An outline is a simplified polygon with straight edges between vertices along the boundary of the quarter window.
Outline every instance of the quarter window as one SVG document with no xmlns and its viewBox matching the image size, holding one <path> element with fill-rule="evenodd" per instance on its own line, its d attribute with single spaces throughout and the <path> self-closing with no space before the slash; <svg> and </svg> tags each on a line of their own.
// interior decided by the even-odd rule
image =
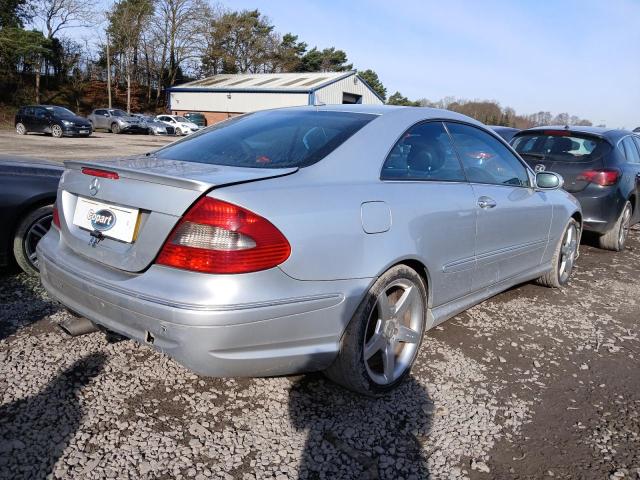
<svg viewBox="0 0 640 480">
<path fill-rule="evenodd" d="M 453 123 L 447 123 L 447 127 L 453 139 L 454 144 L 459 155 L 467 177 L 470 182 L 489 184 L 529 187 L 529 177 L 526 168 L 520 161 L 502 142 L 478 128 L 463 124 Z"/>
<path fill-rule="evenodd" d="M 396 144 L 385 161 L 381 174 L 382 180 L 420 180 L 443 181 L 466 181 L 464 174 L 449 137 L 441 122 L 431 122 L 418 124 L 410 128 Z"/>
<path fill-rule="evenodd" d="M 640 155 L 637 148 L 635 143 L 632 138 L 633 137 L 628 136 L 623 139 L 622 143 L 626 158 L 628 162 L 636 164 L 640 164 Z"/>
</svg>

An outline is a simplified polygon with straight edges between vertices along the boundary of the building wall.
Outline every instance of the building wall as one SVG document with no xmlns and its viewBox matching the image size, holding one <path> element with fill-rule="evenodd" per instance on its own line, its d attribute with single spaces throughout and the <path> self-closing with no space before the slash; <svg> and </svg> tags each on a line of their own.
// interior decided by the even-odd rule
<svg viewBox="0 0 640 480">
<path fill-rule="evenodd" d="M 316 100 L 326 104 L 342 104 L 343 98 L 343 92 L 350 93 L 362 96 L 362 104 L 368 104 L 379 105 L 383 103 L 363 82 L 354 75 L 352 75 L 320 89 L 315 92 Z"/>
<path fill-rule="evenodd" d="M 170 92 L 170 107 L 172 111 L 224 112 L 243 113 L 267 109 L 293 106 L 308 105 L 308 93 L 268 93 L 228 92 Z"/>
</svg>

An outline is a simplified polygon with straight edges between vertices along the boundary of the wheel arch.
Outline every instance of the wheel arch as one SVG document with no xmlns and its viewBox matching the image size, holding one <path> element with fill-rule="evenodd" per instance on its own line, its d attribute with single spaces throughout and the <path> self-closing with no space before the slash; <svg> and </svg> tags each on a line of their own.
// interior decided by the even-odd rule
<svg viewBox="0 0 640 480">
<path fill-rule="evenodd" d="M 56 199 L 56 195 L 44 194 L 32 197 L 21 205 L 13 220 L 10 230 L 11 234 L 9 237 L 9 242 L 12 243 L 15 237 L 16 231 L 20 223 L 25 216 L 41 207 L 55 203 Z"/>
<path fill-rule="evenodd" d="M 392 268 L 399 265 L 404 265 L 414 270 L 422 279 L 425 283 L 425 287 L 427 292 L 427 308 L 431 308 L 432 302 L 432 289 L 430 288 L 431 282 L 431 276 L 428 268 L 423 261 L 414 257 L 405 257 L 407 258 L 398 259 L 384 267 L 376 276 L 371 283 L 370 288 L 380 276 Z"/>
</svg>

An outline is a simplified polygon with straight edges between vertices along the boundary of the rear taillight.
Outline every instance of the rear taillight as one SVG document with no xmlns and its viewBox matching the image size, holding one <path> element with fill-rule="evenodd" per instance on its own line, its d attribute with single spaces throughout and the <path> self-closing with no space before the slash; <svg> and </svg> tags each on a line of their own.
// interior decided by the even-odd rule
<svg viewBox="0 0 640 480">
<path fill-rule="evenodd" d="M 62 228 L 60 226 L 60 221 L 58 209 L 56 203 L 54 203 L 53 208 L 53 217 L 52 222 L 58 229 Z"/>
<path fill-rule="evenodd" d="M 235 273 L 245 273 L 268 269 L 279 265 L 289 257 L 291 250 L 289 243 L 282 233 L 266 219 L 241 207 L 209 197 L 202 197 L 178 223 L 163 246 L 157 260 L 158 264 L 200 272 L 226 274 Z"/>
<path fill-rule="evenodd" d="M 616 184 L 620 176 L 620 171 L 613 169 L 599 169 L 597 170 L 587 170 L 583 172 L 577 176 L 577 180 L 580 180 L 596 184 L 602 186 L 610 186 Z"/>
</svg>

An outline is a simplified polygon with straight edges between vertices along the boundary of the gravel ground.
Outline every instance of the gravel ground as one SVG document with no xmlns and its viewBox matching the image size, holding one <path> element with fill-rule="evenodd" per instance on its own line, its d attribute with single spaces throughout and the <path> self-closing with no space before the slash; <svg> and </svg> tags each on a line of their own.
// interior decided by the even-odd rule
<svg viewBox="0 0 640 480">
<path fill-rule="evenodd" d="M 3 157 L 9 157 L 42 158 L 45 152 L 47 160 L 60 161 L 71 159 L 96 159 L 141 154 L 157 149 L 181 137 L 169 136 L 154 136 L 135 134 L 113 134 L 101 131 L 95 132 L 89 137 L 65 137 L 57 139 L 43 134 L 30 134 L 23 136 L 17 135 L 14 130 L 0 129 L 0 151 Z"/>
<path fill-rule="evenodd" d="M 428 334 L 411 378 L 390 396 L 375 400 L 359 398 L 326 381 L 321 375 L 256 379 L 214 379 L 198 377 L 159 353 L 128 340 L 109 344 L 101 332 L 69 339 L 55 327 L 68 314 L 49 300 L 36 280 L 6 271 L 0 276 L 0 478 L 61 478 L 330 479 L 571 478 L 640 479 L 640 342 L 638 325 L 640 308 L 640 230 L 635 229 L 626 252 L 617 255 L 584 245 L 575 276 L 567 290 L 552 290 L 530 284 L 514 288 L 454 318 Z"/>
</svg>

